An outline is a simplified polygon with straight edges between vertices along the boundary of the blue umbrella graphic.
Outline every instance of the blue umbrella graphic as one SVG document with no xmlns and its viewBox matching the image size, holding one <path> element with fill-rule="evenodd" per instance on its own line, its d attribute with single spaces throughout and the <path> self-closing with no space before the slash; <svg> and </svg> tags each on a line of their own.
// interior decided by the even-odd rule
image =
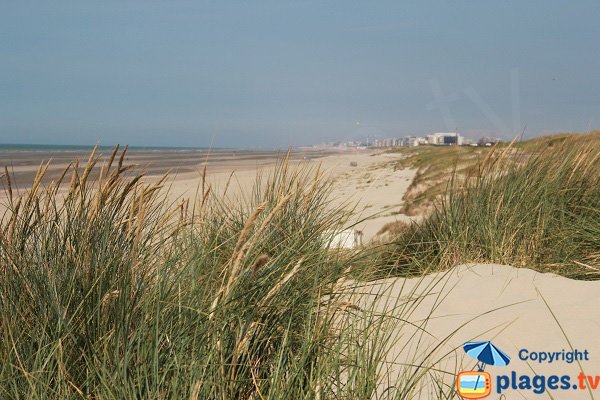
<svg viewBox="0 0 600 400">
<path fill-rule="evenodd" d="M 463 345 L 464 351 L 471 357 L 479 361 L 477 365 L 479 371 L 483 371 L 486 364 L 497 366 L 507 366 L 510 362 L 510 357 L 489 341 L 483 342 L 468 342 Z M 476 388 L 480 377 L 478 377 L 475 386 Z"/>
<path fill-rule="evenodd" d="M 478 367 L 481 372 L 484 369 L 486 364 L 497 366 L 505 366 L 509 364 L 511 359 L 502 351 L 492 343 L 489 340 L 484 342 L 468 342 L 463 345 L 463 349 L 467 354 L 481 363 Z"/>
</svg>

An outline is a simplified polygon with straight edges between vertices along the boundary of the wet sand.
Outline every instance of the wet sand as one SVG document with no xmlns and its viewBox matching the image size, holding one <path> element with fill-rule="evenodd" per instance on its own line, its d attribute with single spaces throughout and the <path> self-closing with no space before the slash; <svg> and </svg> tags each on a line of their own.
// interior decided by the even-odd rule
<svg viewBox="0 0 600 400">
<path fill-rule="evenodd" d="M 395 161 L 401 156 L 370 150 L 327 150 L 301 149 L 289 153 L 289 164 L 293 167 L 320 169 L 324 176 L 334 181 L 330 207 L 342 207 L 353 211 L 353 216 L 347 224 L 363 232 L 363 243 L 372 240 L 386 223 L 398 221 L 409 221 L 416 218 L 399 214 L 402 198 L 414 176 L 414 170 L 396 170 Z M 174 202 L 195 197 L 206 167 L 206 180 L 217 194 L 226 187 L 230 198 L 249 192 L 255 184 L 257 173 L 269 174 L 286 155 L 286 151 L 221 150 L 212 152 L 189 150 L 128 150 L 123 165 L 133 166 L 131 174 L 143 172 L 147 182 L 156 181 L 168 172 L 169 178 L 167 183 L 169 200 Z M 89 158 L 89 152 L 79 151 L 53 152 L 2 150 L 0 154 L 0 166 L 7 166 L 12 181 L 13 191 L 24 192 L 30 187 L 40 166 L 50 160 L 50 165 L 42 183 L 47 184 L 57 180 L 70 163 L 78 162 L 84 166 Z M 99 158 L 98 166 L 105 164 L 111 153 L 110 148 L 97 151 Z M 90 179 L 96 178 L 101 168 L 96 168 Z M 0 199 L 6 195 L 0 192 Z"/>
<path fill-rule="evenodd" d="M 197 172 L 206 165 L 214 172 L 222 171 L 254 169 L 275 163 L 277 159 L 285 155 L 286 151 L 218 150 L 214 151 L 194 150 L 136 150 L 128 149 L 123 164 L 133 166 L 136 172 L 142 172 L 147 176 L 161 176 L 166 173 L 177 175 Z M 0 167 L 7 167 L 14 184 L 21 188 L 29 187 L 41 165 L 50 162 L 50 166 L 45 177 L 46 182 L 59 178 L 66 167 L 71 163 L 79 162 L 81 166 L 86 163 L 91 151 L 91 147 L 89 151 L 42 151 L 20 150 L 0 150 Z M 291 153 L 292 160 L 322 157 L 331 153 L 322 151 L 295 151 Z M 110 155 L 112 150 L 108 149 L 97 150 L 101 162 L 107 159 Z"/>
</svg>

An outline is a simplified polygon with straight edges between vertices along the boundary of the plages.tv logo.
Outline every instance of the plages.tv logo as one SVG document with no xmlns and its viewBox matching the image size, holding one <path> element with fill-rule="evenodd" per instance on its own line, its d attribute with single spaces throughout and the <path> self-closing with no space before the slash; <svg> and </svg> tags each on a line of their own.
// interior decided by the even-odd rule
<svg viewBox="0 0 600 400">
<path fill-rule="evenodd" d="M 490 395 L 492 388 L 491 375 L 484 370 L 487 365 L 502 366 L 507 366 L 510 362 L 510 357 L 489 341 L 483 342 L 468 342 L 463 345 L 464 351 L 471 357 L 478 361 L 475 371 L 463 371 L 458 374 L 456 380 L 457 393 L 464 399 L 481 399 Z"/>
</svg>

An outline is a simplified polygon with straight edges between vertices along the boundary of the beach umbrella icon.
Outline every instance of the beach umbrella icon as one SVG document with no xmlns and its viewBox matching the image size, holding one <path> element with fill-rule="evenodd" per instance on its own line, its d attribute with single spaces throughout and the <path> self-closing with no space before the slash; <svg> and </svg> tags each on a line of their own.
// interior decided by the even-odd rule
<svg viewBox="0 0 600 400">
<path fill-rule="evenodd" d="M 479 371 L 483 371 L 485 365 L 504 366 L 508 365 L 510 362 L 510 357 L 489 341 L 483 342 L 468 342 L 463 345 L 464 351 L 471 357 L 479 361 L 482 365 L 478 364 Z"/>
</svg>

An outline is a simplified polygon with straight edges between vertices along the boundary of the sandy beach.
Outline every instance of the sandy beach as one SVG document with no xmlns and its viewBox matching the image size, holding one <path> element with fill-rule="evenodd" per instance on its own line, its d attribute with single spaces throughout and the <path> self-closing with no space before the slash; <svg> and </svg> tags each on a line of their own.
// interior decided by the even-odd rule
<svg viewBox="0 0 600 400">
<path fill-rule="evenodd" d="M 363 232 L 363 241 L 367 242 L 374 238 L 384 225 L 391 222 L 415 220 L 419 217 L 409 217 L 399 213 L 403 195 L 414 176 L 415 170 L 394 170 L 395 162 L 400 155 L 371 150 L 331 151 L 333 150 L 292 150 L 289 155 L 289 165 L 300 168 L 320 169 L 326 179 L 331 179 L 334 183 L 331 199 L 331 206 L 345 208 L 353 211 L 353 217 L 348 221 L 348 225 Z M 206 181 L 214 192 L 220 195 L 227 188 L 227 196 L 232 199 L 243 193 L 247 193 L 254 185 L 257 174 L 269 174 L 287 155 L 287 151 L 221 151 L 167 150 L 163 151 L 129 150 L 124 161 L 125 165 L 134 166 L 133 172 L 144 172 L 146 182 L 155 182 L 165 174 L 170 174 L 165 187 L 171 202 L 194 199 L 206 167 Z M 90 152 L 77 151 L 61 152 L 4 151 L 0 153 L 0 163 L 8 168 L 13 186 L 25 192 L 31 184 L 36 173 L 42 164 L 51 162 L 43 182 L 48 183 L 59 178 L 63 171 L 70 163 L 78 161 L 83 166 L 87 161 Z M 100 160 L 99 165 L 104 164 L 111 152 L 107 148 L 97 151 Z"/>
<path fill-rule="evenodd" d="M 222 150 L 164 149 L 139 149 L 134 148 L 128 150 L 124 159 L 124 165 L 133 166 L 136 172 L 141 172 L 148 177 L 154 177 L 169 173 L 175 177 L 180 176 L 187 178 L 195 175 L 206 165 L 210 172 L 218 172 L 238 170 L 253 170 L 268 165 L 273 165 L 276 159 L 285 155 L 285 151 Z M 14 183 L 21 187 L 26 188 L 32 183 L 34 177 L 40 166 L 49 162 L 49 168 L 44 181 L 56 179 L 69 164 L 78 162 L 83 166 L 87 161 L 94 147 L 84 150 L 22 150 L 0 149 L 0 165 L 8 168 Z M 330 153 L 322 151 L 301 151 L 291 153 L 291 160 L 321 157 Z M 113 148 L 100 148 L 96 153 L 101 163 L 109 157 Z"/>
<path fill-rule="evenodd" d="M 391 222 L 416 220 L 420 217 L 410 217 L 399 213 L 402 198 L 416 171 L 411 169 L 395 170 L 394 165 L 399 156 L 376 151 L 355 151 L 323 155 L 311 153 L 293 154 L 289 164 L 299 168 L 309 168 L 315 171 L 320 170 L 324 178 L 333 180 L 333 188 L 331 198 L 331 207 L 347 209 L 354 215 L 348 222 L 349 226 L 363 233 L 363 241 L 367 242 L 373 239 L 384 225 Z M 247 193 L 254 184 L 257 173 L 268 174 L 272 172 L 279 157 L 257 161 L 239 161 L 227 164 L 210 160 L 206 163 L 207 169 L 207 181 L 217 193 L 221 193 L 227 186 L 227 195 L 231 199 L 242 193 Z M 193 198 L 200 182 L 204 163 L 195 171 L 176 174 L 169 186 L 169 195 L 171 199 Z"/>
<path fill-rule="evenodd" d="M 578 281 L 551 274 L 544 274 L 528 269 L 499 265 L 481 264 L 459 266 L 450 271 L 410 279 L 396 278 L 370 282 L 358 293 L 351 295 L 348 300 L 355 307 L 402 320 L 387 327 L 390 339 L 387 357 L 378 367 L 391 381 L 379 382 L 378 393 L 382 396 L 390 384 L 395 385 L 408 374 L 420 373 L 413 365 L 423 362 L 436 370 L 431 377 L 420 382 L 420 390 L 415 398 L 430 398 L 434 380 L 442 381 L 450 388 L 454 383 L 455 373 L 475 368 L 475 361 L 464 354 L 462 347 L 464 342 L 491 340 L 513 358 L 508 367 L 490 367 L 491 376 L 504 375 L 569 375 L 574 384 L 581 371 L 592 375 L 600 372 L 600 341 L 591 339 L 590 333 L 600 330 L 600 282 Z M 363 243 L 368 244 L 388 222 L 419 220 L 400 213 L 402 198 L 417 172 L 411 169 L 396 169 L 400 154 L 370 151 L 325 152 L 300 151 L 291 153 L 289 163 L 295 168 L 312 168 L 333 181 L 330 207 L 350 209 L 353 213 L 348 225 L 363 233 Z M 222 193 L 227 186 L 227 196 L 232 200 L 251 189 L 258 173 L 270 173 L 285 154 L 281 152 L 222 152 L 212 154 L 186 151 L 157 153 L 140 151 L 130 153 L 124 162 L 136 165 L 136 170 L 146 172 L 146 181 L 151 182 L 170 172 L 165 188 L 172 203 L 194 198 L 206 167 L 206 181 L 216 193 Z M 49 154 L 3 154 L 2 163 L 9 165 L 19 186 L 25 190 L 42 160 L 53 159 L 47 180 L 55 179 L 75 156 L 83 162 L 87 157 L 85 153 Z M 579 362 L 541 362 L 521 359 L 523 351 L 565 353 L 573 350 L 586 351 L 589 359 Z M 507 388 L 501 392 L 509 398 L 530 398 L 532 390 Z M 565 399 L 581 399 L 590 398 L 587 390 L 569 390 Z M 491 398 L 498 398 L 501 394 L 493 392 Z"/>
<path fill-rule="evenodd" d="M 600 95 L 600 1 L 560 2 L 449 2 L 188 1 L 58 2 L 3 2 L 0 23 L 0 399 L 77 400 L 167 399 L 211 400 L 600 400 Z"/>
</svg>

